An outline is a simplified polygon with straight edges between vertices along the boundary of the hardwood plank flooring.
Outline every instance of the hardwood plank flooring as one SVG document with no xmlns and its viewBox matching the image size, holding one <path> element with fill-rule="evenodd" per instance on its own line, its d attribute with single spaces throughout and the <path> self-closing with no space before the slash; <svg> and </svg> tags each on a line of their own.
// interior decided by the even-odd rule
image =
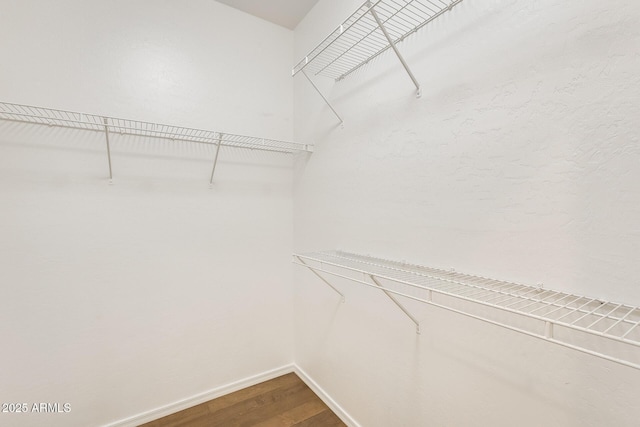
<svg viewBox="0 0 640 427">
<path fill-rule="evenodd" d="M 139 427 L 333 427 L 346 426 L 294 372 L 238 391 L 145 424 Z"/>
</svg>

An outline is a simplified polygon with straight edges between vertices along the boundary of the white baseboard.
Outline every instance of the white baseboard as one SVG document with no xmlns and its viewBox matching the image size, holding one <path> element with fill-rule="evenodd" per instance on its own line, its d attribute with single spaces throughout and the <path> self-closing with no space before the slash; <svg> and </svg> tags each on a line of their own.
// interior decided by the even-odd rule
<svg viewBox="0 0 640 427">
<path fill-rule="evenodd" d="M 249 377 L 175 402 L 116 422 L 105 425 L 104 427 L 135 427 L 143 424 L 225 395 L 275 378 L 292 372 L 296 373 L 305 384 L 310 387 L 326 405 L 349 427 L 359 427 L 361 426 L 333 399 L 303 370 L 295 364 L 290 364 Z"/>
<path fill-rule="evenodd" d="M 306 383 L 331 410 L 349 427 L 360 427 L 360 425 L 322 388 L 301 368 L 297 365 L 293 365 L 294 372 L 300 377 L 302 381 Z"/>
<path fill-rule="evenodd" d="M 297 373 L 295 365 L 287 365 L 222 386 L 175 402 L 131 417 L 103 426 L 106 427 L 134 427 L 180 411 L 222 396 L 275 378 L 282 375 L 293 372 Z"/>
</svg>

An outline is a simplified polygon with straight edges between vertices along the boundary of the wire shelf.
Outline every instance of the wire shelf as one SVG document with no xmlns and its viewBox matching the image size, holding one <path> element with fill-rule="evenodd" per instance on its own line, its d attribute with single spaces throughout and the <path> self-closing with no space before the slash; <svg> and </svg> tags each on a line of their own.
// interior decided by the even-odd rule
<svg viewBox="0 0 640 427">
<path fill-rule="evenodd" d="M 377 21 L 375 13 L 393 41 L 397 44 L 458 4 L 463 0 L 446 1 L 440 0 L 379 0 L 374 2 L 368 1 L 363 4 L 350 16 L 299 62 L 293 67 L 292 75 L 304 70 L 314 74 L 332 78 L 339 81 L 392 47 L 381 26 Z"/>
<path fill-rule="evenodd" d="M 40 107 L 3 102 L 0 102 L 0 120 L 5 120 L 17 122 L 75 129 L 114 133 L 124 135 L 218 145 L 218 141 L 223 146 L 255 150 L 259 150 L 284 153 L 309 152 L 313 150 L 306 144 L 206 130 L 126 119 Z"/>
<path fill-rule="evenodd" d="M 518 332 L 548 341 L 640 370 L 640 308 L 634 306 L 527 285 L 514 283 L 360 255 L 337 251 L 305 254 L 294 254 L 294 263 L 309 268 L 317 274 L 323 273 L 380 289 L 388 293 L 435 306 Z"/>
</svg>

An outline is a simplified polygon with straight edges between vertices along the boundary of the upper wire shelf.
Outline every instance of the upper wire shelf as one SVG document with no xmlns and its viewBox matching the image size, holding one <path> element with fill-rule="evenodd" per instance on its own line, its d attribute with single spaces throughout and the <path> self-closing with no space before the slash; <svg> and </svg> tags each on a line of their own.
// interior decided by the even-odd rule
<svg viewBox="0 0 640 427">
<path fill-rule="evenodd" d="M 10 103 L 0 101 L 0 120 L 5 120 L 25 123 L 103 132 L 107 131 L 116 134 L 209 144 L 231 147 L 285 153 L 294 153 L 304 151 L 312 151 L 310 146 L 306 144 L 213 131 L 126 119 L 40 107 Z"/>
<path fill-rule="evenodd" d="M 303 70 L 319 75 L 341 80 L 390 48 L 394 47 L 390 41 L 397 44 L 462 1 L 458 0 L 449 1 L 439 0 L 379 0 L 365 2 L 359 8 L 293 67 L 292 76 Z"/>
<path fill-rule="evenodd" d="M 526 285 L 381 259 L 338 251 L 294 255 L 294 263 L 309 268 L 324 281 L 320 273 L 342 278 L 385 291 L 389 296 L 396 295 L 431 305 L 511 330 L 548 341 L 640 370 L 640 307 L 605 301 L 600 299 Z M 417 321 L 394 299 L 397 304 L 419 325 Z"/>
</svg>

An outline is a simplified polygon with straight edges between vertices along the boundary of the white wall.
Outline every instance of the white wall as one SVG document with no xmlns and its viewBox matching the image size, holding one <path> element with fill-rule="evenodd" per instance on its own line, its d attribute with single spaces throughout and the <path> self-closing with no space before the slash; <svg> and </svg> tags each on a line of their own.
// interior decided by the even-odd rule
<svg viewBox="0 0 640 427">
<path fill-rule="evenodd" d="M 411 82 L 391 51 L 340 83 L 316 79 L 345 121 L 344 129 L 303 78 L 295 78 L 295 139 L 317 144 L 310 161 L 298 165 L 294 201 L 294 248 L 299 252 L 336 248 L 459 271 L 574 292 L 635 305 L 640 304 L 640 263 L 640 179 L 639 162 L 640 36 L 640 6 L 634 1 L 466 1 L 403 43 L 400 48 L 423 87 L 422 99 L 415 99 Z M 344 306 L 330 289 L 305 270 L 296 270 L 296 361 L 364 426 L 426 426 L 569 426 L 636 425 L 640 411 L 633 398 L 640 393 L 640 372 L 437 310 L 410 305 L 424 329 L 417 337 L 411 323 L 383 294 L 345 282 L 335 282 L 348 297 Z M 296 58 L 302 57 L 359 5 L 358 1 L 322 0 L 295 30 Z"/>
<path fill-rule="evenodd" d="M 161 122 L 191 127 L 202 126 L 214 130 L 284 139 L 292 138 L 292 93 L 290 71 L 293 37 L 290 31 L 211 0 L 190 1 L 179 5 L 174 1 L 118 0 L 109 2 L 64 0 L 53 2 L 42 0 L 2 0 L 0 49 L 2 53 L 1 87 L 4 101 L 38 105 Z"/>
<path fill-rule="evenodd" d="M 0 402 L 71 402 L 71 414 L 0 416 L 0 424 L 98 425 L 130 416 L 292 362 L 290 252 L 309 250 L 339 248 L 555 288 L 636 304 L 640 303 L 637 257 L 639 252 L 638 113 L 640 58 L 636 53 L 640 7 L 632 1 L 467 1 L 400 46 L 423 86 L 423 98 L 415 99 L 410 81 L 390 52 L 340 84 L 319 81 L 346 121 L 343 130 L 304 79 L 295 78 L 295 111 L 291 71 L 294 34 L 211 1 L 0 1 L 0 99 L 240 133 L 318 143 L 310 161 L 298 164 L 294 204 L 290 193 L 291 171 L 288 158 L 223 150 L 214 190 L 206 189 L 213 153 L 208 147 L 170 144 L 113 137 L 115 186 L 108 186 L 102 136 L 0 123 L 0 286 L 1 340 Z M 634 426 L 640 414 L 634 399 L 640 389 L 639 372 L 446 313 L 410 305 L 424 327 L 418 337 L 409 321 L 383 295 L 338 281 L 347 298 L 346 305 L 307 271 L 295 270 L 295 361 L 363 425 Z M 300 58 L 361 2 L 322 0 L 295 32 L 295 58 Z"/>
<path fill-rule="evenodd" d="M 76 426 L 101 425 L 138 414 L 292 362 L 292 304 L 290 256 L 292 245 L 291 157 L 221 149 L 214 189 L 207 188 L 213 155 L 212 147 L 134 139 L 112 135 L 114 185 L 108 186 L 103 135 L 0 122 L 0 346 L 0 402 L 70 402 L 70 414 L 0 414 L 0 425 L 45 425 Z M 76 110 L 283 139 L 292 138 L 293 87 L 289 71 L 293 46 L 293 33 L 212 1 L 0 1 L 0 100 Z"/>
</svg>

